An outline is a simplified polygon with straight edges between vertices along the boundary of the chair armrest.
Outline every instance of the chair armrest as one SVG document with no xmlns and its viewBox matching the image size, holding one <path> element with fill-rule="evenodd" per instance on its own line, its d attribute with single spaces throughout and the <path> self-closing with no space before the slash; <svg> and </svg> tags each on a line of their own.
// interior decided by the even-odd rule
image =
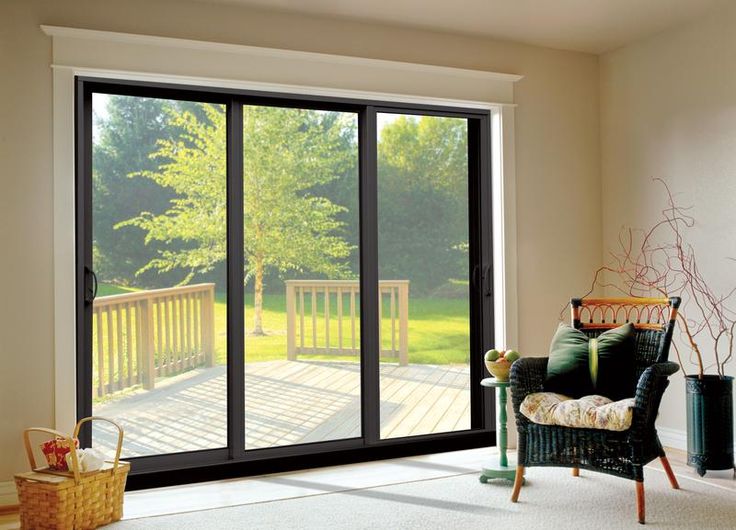
<svg viewBox="0 0 736 530">
<path fill-rule="evenodd" d="M 653 364 L 643 371 L 639 379 L 636 390 L 632 424 L 632 428 L 643 436 L 645 431 L 653 428 L 663 394 L 669 383 L 668 378 L 679 370 L 679 364 L 668 361 Z"/>
<path fill-rule="evenodd" d="M 510 386 L 512 397 L 513 408 L 518 421 L 525 421 L 526 419 L 520 412 L 520 406 L 526 396 L 531 393 L 543 391 L 543 387 L 546 376 L 548 357 L 524 357 L 517 360 L 512 364 L 510 372 Z"/>
</svg>

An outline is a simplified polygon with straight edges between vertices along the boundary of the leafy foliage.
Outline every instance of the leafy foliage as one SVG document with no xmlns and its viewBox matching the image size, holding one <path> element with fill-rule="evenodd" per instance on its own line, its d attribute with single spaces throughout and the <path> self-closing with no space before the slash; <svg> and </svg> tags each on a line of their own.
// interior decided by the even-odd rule
<svg viewBox="0 0 736 530">
<path fill-rule="evenodd" d="M 93 156 L 93 235 L 95 268 L 102 281 L 110 281 L 120 285 L 159 286 L 169 285 L 181 281 L 181 273 L 163 275 L 153 273 L 135 275 L 162 246 L 158 244 L 144 246 L 145 232 L 135 228 L 115 229 L 119 222 L 137 215 L 143 210 L 159 214 L 164 211 L 174 194 L 171 188 L 162 186 L 153 181 L 141 181 L 132 186 L 128 175 L 132 169 L 139 171 L 154 170 L 159 164 L 148 156 L 156 150 L 158 141 L 178 135 L 178 131 L 173 128 L 166 119 L 164 108 L 171 104 L 164 100 L 122 96 L 113 96 L 104 101 L 95 100 L 95 110 L 104 104 L 104 113 L 95 117 L 99 133 L 94 143 Z"/>
<path fill-rule="evenodd" d="M 353 250 L 342 238 L 342 223 L 334 217 L 345 208 L 311 192 L 314 187 L 327 184 L 356 162 L 344 145 L 346 138 L 354 138 L 354 125 L 334 113 L 260 106 L 244 108 L 244 135 L 248 140 L 244 146 L 244 226 L 246 266 L 246 278 L 254 278 L 256 299 L 255 332 L 262 333 L 261 312 L 264 273 L 270 267 L 282 272 L 293 271 L 318 273 L 333 278 L 348 277 L 350 272 L 345 260 Z M 160 162 L 156 170 L 143 171 L 137 174 L 175 192 L 168 210 L 161 214 L 145 212 L 117 226 L 137 226 L 146 232 L 145 243 L 159 242 L 168 245 L 140 271 L 155 269 L 159 271 L 187 270 L 186 283 L 195 275 L 209 272 L 226 260 L 226 120 L 222 106 L 202 105 L 203 119 L 190 111 L 168 111 L 169 121 L 183 133 L 177 138 L 159 140 L 158 150 L 151 156 Z"/>
<path fill-rule="evenodd" d="M 95 264 L 102 279 L 124 285 L 155 287 L 221 277 L 226 255 L 226 191 L 225 112 L 222 106 L 111 95 L 104 118 L 100 117 L 94 147 L 94 222 Z M 244 158 L 246 279 L 259 291 L 282 290 L 275 280 L 299 277 L 351 278 L 357 276 L 359 235 L 356 119 L 354 114 L 246 105 L 244 109 Z M 382 279 L 411 279 L 415 295 L 459 296 L 468 291 L 457 280 L 467 280 L 468 225 L 467 210 L 467 125 L 463 119 L 401 116 L 383 126 L 378 144 L 379 228 L 379 265 Z"/>
<path fill-rule="evenodd" d="M 182 131 L 180 136 L 158 140 L 158 149 L 149 156 L 158 163 L 155 169 L 139 171 L 131 176 L 143 177 L 163 188 L 173 189 L 175 196 L 169 200 L 169 208 L 162 213 L 140 210 L 136 217 L 120 223 L 116 227 L 137 226 L 145 232 L 145 243 L 159 242 L 164 244 L 158 255 L 141 268 L 139 272 L 153 269 L 164 272 L 180 269 L 189 273 L 182 283 L 187 283 L 196 272 L 209 272 L 218 263 L 226 260 L 226 190 L 225 115 L 223 106 L 205 105 L 206 120 L 200 120 L 190 111 L 180 112 L 169 107 L 166 111 L 169 123 Z"/>
<path fill-rule="evenodd" d="M 452 279 L 468 278 L 468 223 L 467 210 L 468 190 L 467 125 L 464 119 L 424 117 L 418 119 L 402 116 L 383 128 L 378 148 L 379 232 L 379 265 L 381 278 L 411 278 L 413 292 L 424 295 L 444 286 Z"/>
<path fill-rule="evenodd" d="M 357 167 L 357 150 L 355 146 L 355 120 L 339 113 L 256 106 L 244 108 L 244 136 L 247 140 L 244 145 L 245 241 L 247 259 L 262 259 L 266 267 L 274 267 L 283 272 L 290 271 L 320 273 L 330 278 L 344 278 L 352 276 L 345 260 L 353 249 L 345 241 L 344 223 L 337 219 L 338 213 L 347 212 L 346 208 L 315 192 L 315 188 L 330 183 L 350 169 Z"/>
</svg>

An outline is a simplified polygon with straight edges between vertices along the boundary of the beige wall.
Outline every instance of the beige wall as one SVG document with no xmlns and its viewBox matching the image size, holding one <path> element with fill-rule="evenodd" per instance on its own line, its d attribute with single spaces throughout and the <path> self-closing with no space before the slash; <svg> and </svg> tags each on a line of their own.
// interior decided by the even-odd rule
<svg viewBox="0 0 736 530">
<path fill-rule="evenodd" d="M 598 59 L 593 56 L 475 38 L 365 24 L 350 23 L 181 1 L 153 0 L 4 1 L 0 3 L 0 133 L 0 225 L 3 253 L 0 266 L 4 297 L 0 309 L 0 481 L 25 468 L 19 434 L 26 425 L 53 425 L 53 384 L 52 177 L 50 39 L 43 35 L 38 24 L 56 25 L 207 40 L 497 71 L 525 75 L 516 86 L 517 115 L 516 126 L 520 339 L 519 349 L 528 354 L 544 354 L 560 308 L 569 295 L 581 293 L 601 254 L 598 98 Z"/>
<path fill-rule="evenodd" d="M 698 255 L 703 273 L 716 288 L 724 293 L 736 285 L 736 263 L 726 260 L 727 256 L 736 257 L 736 239 L 733 228 L 736 224 L 736 76 L 734 68 L 736 61 L 736 10 L 732 9 L 601 57 L 600 66 L 601 108 L 601 141 L 603 201 L 604 250 L 613 246 L 620 227 L 624 224 L 636 227 L 649 227 L 664 204 L 661 189 L 651 182 L 652 177 L 664 177 L 683 205 L 691 205 L 698 224 L 692 231 L 692 242 Z M 661 409 L 659 425 L 668 429 L 685 430 L 684 382 L 681 375 L 676 375 L 666 395 Z M 706 353 L 711 352 L 708 341 L 702 340 L 701 345 Z M 730 374 L 736 374 L 735 363 L 731 363 Z"/>
</svg>

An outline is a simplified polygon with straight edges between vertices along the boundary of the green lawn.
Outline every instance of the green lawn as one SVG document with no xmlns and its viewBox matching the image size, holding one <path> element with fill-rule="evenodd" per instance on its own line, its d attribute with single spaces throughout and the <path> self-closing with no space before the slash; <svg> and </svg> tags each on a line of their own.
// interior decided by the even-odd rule
<svg viewBox="0 0 736 530">
<path fill-rule="evenodd" d="M 414 298 L 410 296 L 409 305 L 409 362 L 421 364 L 459 364 L 468 362 L 469 350 L 468 300 L 446 298 Z M 286 359 L 286 324 L 285 295 L 264 294 L 263 326 L 266 336 L 255 336 L 250 334 L 253 328 L 253 294 L 247 294 L 245 307 L 246 319 L 246 362 Z M 215 307 L 216 351 L 217 363 L 224 363 L 226 354 L 226 299 L 224 293 L 217 293 Z M 334 297 L 331 309 L 330 332 L 332 347 L 337 345 L 338 323 Z M 104 296 L 126 292 L 131 290 L 108 284 L 100 284 L 97 296 Z M 390 318 L 383 318 L 383 348 L 390 348 Z M 311 345 L 312 330 L 310 315 L 305 316 L 306 346 Z M 317 332 L 318 344 L 324 344 L 324 321 L 321 317 L 317 322 Z M 332 356 L 306 355 L 299 358 L 356 360 L 355 356 L 340 357 Z M 344 346 L 349 346 L 349 319 L 343 318 Z M 319 316 L 325 314 L 321 297 L 317 306 Z M 388 313 L 387 298 L 384 304 L 384 315 Z"/>
</svg>

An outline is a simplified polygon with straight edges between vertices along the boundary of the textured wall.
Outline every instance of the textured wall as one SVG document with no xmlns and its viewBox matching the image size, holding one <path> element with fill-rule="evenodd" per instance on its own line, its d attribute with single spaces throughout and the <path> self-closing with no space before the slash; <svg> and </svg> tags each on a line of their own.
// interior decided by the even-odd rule
<svg viewBox="0 0 736 530">
<path fill-rule="evenodd" d="M 649 227 L 665 204 L 661 188 L 650 181 L 653 176 L 666 179 L 680 204 L 694 206 L 690 213 L 698 220 L 688 237 L 695 248 L 703 273 L 717 291 L 726 293 L 736 285 L 736 264 L 725 257 L 736 257 L 736 239 L 734 235 L 736 187 L 736 76 L 733 67 L 736 56 L 736 40 L 733 30 L 736 24 L 736 10 L 731 9 L 601 57 L 601 139 L 603 202 L 604 250 L 614 246 L 620 226 Z M 685 431 L 684 383 L 682 373 L 674 376 L 661 408 L 659 426 Z M 704 340 L 699 343 L 707 356 L 712 359 L 711 342 Z M 735 363 L 731 363 L 730 374 L 736 373 Z"/>
<path fill-rule="evenodd" d="M 570 295 L 581 293 L 601 254 L 598 95 L 598 59 L 594 56 L 471 37 L 368 24 L 338 22 L 324 18 L 301 17 L 229 6 L 164 0 L 22 0 L 6 0 L 0 3 L 0 64 L 3 74 L 0 92 L 0 224 L 3 254 L 0 263 L 0 275 L 4 280 L 4 299 L 0 307 L 0 359 L 0 481 L 9 479 L 12 472 L 25 469 L 19 431 L 30 425 L 53 425 L 53 383 L 52 124 L 51 40 L 37 27 L 42 24 L 177 37 L 516 73 L 526 77 L 516 85 L 516 142 L 520 350 L 528 354 L 544 355 L 560 307 Z"/>
</svg>

